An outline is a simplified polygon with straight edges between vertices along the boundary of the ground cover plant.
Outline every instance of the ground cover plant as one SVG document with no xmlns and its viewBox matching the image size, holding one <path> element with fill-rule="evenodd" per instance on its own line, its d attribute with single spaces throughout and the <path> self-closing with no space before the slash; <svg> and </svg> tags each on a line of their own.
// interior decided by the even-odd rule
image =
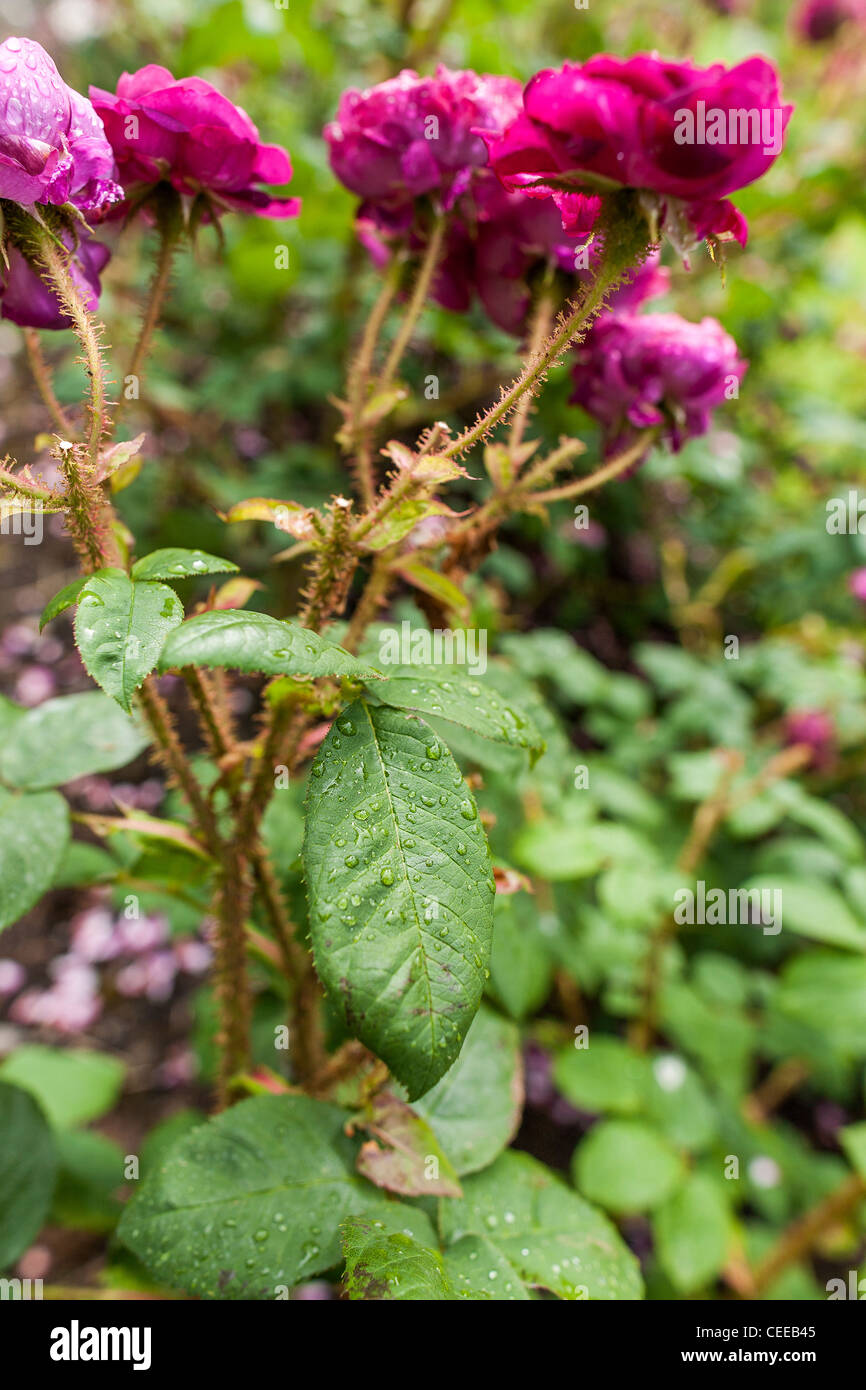
<svg viewBox="0 0 866 1390">
<path fill-rule="evenodd" d="M 866 240 L 861 163 L 866 16 L 855 3 L 609 6 L 296 4 L 105 4 L 83 33 L 62 5 L 0 42 L 0 291 L 4 456 L 0 469 L 4 624 L 0 648 L 0 1262 L 4 1296 L 86 1297 L 244 1300 L 855 1299 L 866 1282 L 866 870 L 863 834 L 866 552 L 859 494 Z"/>
</svg>

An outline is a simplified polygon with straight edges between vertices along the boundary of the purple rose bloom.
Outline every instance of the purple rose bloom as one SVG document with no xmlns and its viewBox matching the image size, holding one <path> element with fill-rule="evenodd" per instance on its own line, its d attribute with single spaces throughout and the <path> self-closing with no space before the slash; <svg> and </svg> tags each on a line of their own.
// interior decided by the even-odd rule
<svg viewBox="0 0 866 1390">
<path fill-rule="evenodd" d="M 610 182 L 655 194 L 669 223 L 679 219 L 671 200 L 677 200 L 696 240 L 708 235 L 745 242 L 745 223 L 723 196 L 760 178 L 778 156 L 793 107 L 782 105 L 776 70 L 763 58 L 753 57 L 729 70 L 720 64 L 702 70 L 688 62 L 667 62 L 655 55 L 640 54 L 624 60 L 605 55 L 536 74 L 524 91 L 524 109 L 500 137 L 487 137 L 492 166 L 508 189 L 549 177 L 557 189 L 577 187 L 583 174 L 587 185 L 606 186 Z"/>
<path fill-rule="evenodd" d="M 622 282 L 608 298 L 608 311 L 623 314 L 632 314 L 639 307 L 650 300 L 666 294 L 670 287 L 670 271 L 660 264 L 660 253 L 655 250 L 639 267 L 628 271 Z"/>
<path fill-rule="evenodd" d="M 89 93 L 113 149 L 128 199 L 165 180 L 183 195 L 207 194 L 213 207 L 287 219 L 299 215 L 299 198 L 276 198 L 259 186 L 288 184 L 293 172 L 288 152 L 280 146 L 264 144 L 248 114 L 199 76 L 176 80 L 166 68 L 152 64 L 119 78 L 116 95 L 92 86 Z"/>
<path fill-rule="evenodd" d="M 842 27 L 849 22 L 866 23 L 866 3 L 862 0 L 806 0 L 796 10 L 793 19 L 794 28 L 797 34 L 807 42 L 816 43 L 823 43 L 834 39 Z"/>
<path fill-rule="evenodd" d="M 25 205 L 71 203 L 90 220 L 99 220 L 123 195 L 114 180 L 114 157 L 101 123 L 90 102 L 63 82 L 52 59 L 39 44 L 27 38 L 8 37 L 0 46 L 0 197 Z"/>
<path fill-rule="evenodd" d="M 676 452 L 687 439 L 707 432 L 713 409 L 727 399 L 744 374 L 747 364 L 739 358 L 736 343 L 712 317 L 694 324 L 673 313 L 640 315 L 609 313 L 598 320 L 575 354 L 573 403 L 579 404 L 603 426 L 606 454 L 613 454 L 626 445 L 635 432 L 652 426 L 663 426 L 663 436 Z"/>
<path fill-rule="evenodd" d="M 471 71 L 452 71 L 440 64 L 434 77 L 422 77 L 410 70 L 364 91 L 350 90 L 342 95 L 335 120 L 325 128 L 332 168 L 342 184 L 365 200 L 366 216 L 370 203 L 391 210 L 392 220 L 398 208 L 411 218 L 411 200 L 425 194 L 435 197 L 442 207 L 450 208 L 468 186 L 474 170 L 487 164 L 487 153 L 478 128 L 501 131 L 520 108 L 521 85 L 515 78 L 479 75 Z"/>
<path fill-rule="evenodd" d="M 64 329 L 70 327 L 70 320 L 65 314 L 55 293 L 43 280 L 17 248 L 9 245 L 7 252 L 9 268 L 0 259 L 0 316 L 24 327 L 44 329 Z M 59 234 L 69 249 L 75 247 L 70 263 L 71 276 L 88 310 L 97 310 L 100 291 L 100 273 L 110 256 L 109 247 L 89 237 L 81 228 L 76 247 L 72 230 L 64 230 Z"/>
<path fill-rule="evenodd" d="M 832 718 L 825 711 L 818 709 L 803 709 L 788 712 L 785 719 L 785 741 L 787 745 L 806 745 L 811 749 L 813 766 L 819 769 L 825 769 L 832 764 L 835 741 L 835 728 Z"/>
<path fill-rule="evenodd" d="M 477 224 L 473 276 L 478 295 L 489 317 L 505 331 L 518 335 L 523 332 L 532 299 L 531 279 L 533 272 L 549 264 L 572 276 L 578 276 L 579 253 L 592 230 L 601 203 L 598 198 L 569 194 L 568 231 L 564 225 L 563 211 L 549 198 L 530 197 L 520 191 L 508 193 L 490 173 L 477 181 L 474 190 Z"/>
</svg>

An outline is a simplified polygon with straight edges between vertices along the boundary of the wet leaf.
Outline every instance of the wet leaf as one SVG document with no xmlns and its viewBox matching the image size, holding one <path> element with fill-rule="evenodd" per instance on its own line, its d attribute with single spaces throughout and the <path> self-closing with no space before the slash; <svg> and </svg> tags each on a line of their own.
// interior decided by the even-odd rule
<svg viewBox="0 0 866 1390">
<path fill-rule="evenodd" d="M 155 550 L 134 563 L 131 574 L 134 581 L 168 580 L 178 578 L 219 573 L 237 573 L 239 567 L 232 562 L 200 550 L 190 550 L 174 547 Z"/>
<path fill-rule="evenodd" d="M 569 1302 L 584 1298 L 605 1300 L 641 1298 L 642 1286 L 638 1263 L 608 1218 L 571 1190 L 545 1166 L 526 1154 L 510 1151 L 502 1154 L 492 1166 L 464 1181 L 464 1198 L 440 1202 L 440 1231 L 449 1244 L 471 1234 L 486 1239 L 516 1269 L 527 1286 L 547 1289 Z"/>
<path fill-rule="evenodd" d="M 375 672 L 340 647 L 293 623 L 280 621 L 265 614 L 232 609 L 202 613 L 190 619 L 169 635 L 159 661 L 160 670 L 193 665 L 215 668 L 222 667 L 271 675 L 373 677 Z"/>
<path fill-rule="evenodd" d="M 120 1238 L 160 1281 L 206 1299 L 269 1300 L 279 1296 L 279 1290 L 338 1265 L 341 1257 L 340 1222 L 354 1214 L 374 1214 L 384 1220 L 394 1209 L 413 1235 L 428 1240 L 429 1224 L 423 1214 L 391 1203 L 383 1193 L 353 1172 L 358 1143 L 343 1133 L 350 1112 L 303 1096 L 263 1096 L 244 1101 L 181 1137 L 125 1209 L 119 1228 Z"/>
<path fill-rule="evenodd" d="M 343 1225 L 343 1247 L 346 1263 L 344 1282 L 350 1299 L 367 1301 L 408 1300 L 438 1301 L 455 1299 L 456 1295 L 445 1273 L 441 1256 L 438 1251 L 425 1247 L 412 1237 L 401 1232 L 389 1231 L 382 1222 L 367 1217 L 350 1217 Z"/>
<path fill-rule="evenodd" d="M 486 840 L 474 802 L 448 749 L 421 720 L 407 718 L 402 712 L 357 701 L 333 725 L 311 767 L 304 858 L 310 905 L 310 930 L 320 978 L 341 1011 L 350 1031 L 386 1062 L 414 1100 L 436 1083 L 456 1059 L 480 1001 L 490 948 L 495 887 Z"/>
<path fill-rule="evenodd" d="M 406 1103 L 393 1094 L 382 1092 L 375 1096 L 370 1107 L 370 1112 L 361 1123 L 372 1137 L 362 1145 L 357 1162 L 358 1171 L 378 1186 L 399 1195 L 412 1196 L 461 1196 L 461 1190 L 457 1174 L 429 1124 Z"/>
<path fill-rule="evenodd" d="M 166 636 L 183 621 L 183 607 L 173 590 L 163 584 L 134 581 L 119 571 L 105 571 L 91 577 L 79 595 L 75 624 L 76 642 L 88 674 L 129 713 L 134 692 L 154 669 Z"/>
<path fill-rule="evenodd" d="M 471 1026 L 459 1056 L 442 1080 L 415 1105 L 418 1113 L 427 1119 L 459 1174 L 471 1173 L 488 1165 L 516 1134 L 523 1106 L 523 1076 L 517 1028 L 482 1005 Z"/>
</svg>

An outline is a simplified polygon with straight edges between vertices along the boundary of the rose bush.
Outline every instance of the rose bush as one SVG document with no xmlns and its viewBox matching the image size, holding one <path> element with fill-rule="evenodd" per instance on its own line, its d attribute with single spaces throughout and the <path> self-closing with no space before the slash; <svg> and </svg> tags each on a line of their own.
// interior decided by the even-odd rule
<svg viewBox="0 0 866 1390">
<path fill-rule="evenodd" d="M 0 904 L 0 996 L 0 1267 L 152 1298 L 530 1300 L 819 1298 L 861 1258 L 864 883 L 859 772 L 866 694 L 859 623 L 863 557 L 856 498 L 838 496 L 833 540 L 822 510 L 860 436 L 857 305 L 864 222 L 840 170 L 846 122 L 810 68 L 788 81 L 809 113 L 782 167 L 747 195 L 753 247 L 688 273 L 658 243 L 744 233 L 728 195 L 764 176 L 777 156 L 738 140 L 677 140 L 753 108 L 775 146 L 790 114 L 768 59 L 702 68 L 682 57 L 692 12 L 655 14 L 680 57 L 591 55 L 599 31 L 625 22 L 590 14 L 568 29 L 573 62 L 523 83 L 470 67 L 540 68 L 564 20 L 544 3 L 442 41 L 465 67 L 423 74 L 438 43 L 428 12 L 341 9 L 339 33 L 292 13 L 246 26 L 245 6 L 190 7 L 164 45 L 156 21 L 81 46 L 107 173 L 30 100 L 19 133 L 11 86 L 2 145 L 18 182 L 2 193 L 2 312 L 30 329 L 0 374 L 5 436 L 0 488 L 13 622 L 0 636 Z M 152 64 L 113 79 L 141 53 L 207 72 L 214 83 Z M 715 29 L 700 51 L 741 52 L 743 31 Z M 95 210 L 100 177 L 124 191 Z M 114 257 L 91 234 L 106 214 Z M 834 132 L 822 166 L 814 132 Z"/>
</svg>

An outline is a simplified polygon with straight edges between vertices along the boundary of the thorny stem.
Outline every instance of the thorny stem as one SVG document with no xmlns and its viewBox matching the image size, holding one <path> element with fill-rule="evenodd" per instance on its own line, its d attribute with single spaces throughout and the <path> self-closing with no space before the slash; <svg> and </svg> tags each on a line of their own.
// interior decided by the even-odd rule
<svg viewBox="0 0 866 1390">
<path fill-rule="evenodd" d="M 540 350 L 530 357 L 523 369 L 508 388 L 502 390 L 499 400 L 478 418 L 474 424 L 459 435 L 442 451 L 445 457 L 459 457 L 488 435 L 495 425 L 504 420 L 519 403 L 525 394 L 534 390 L 567 349 L 604 306 L 606 297 L 630 267 L 635 258 L 631 255 L 624 257 L 612 256 L 608 265 L 603 260 L 592 283 L 559 315 L 557 327 Z"/>
<path fill-rule="evenodd" d="M 377 384 L 377 391 L 384 391 L 389 387 L 399 367 L 417 322 L 426 303 L 431 283 L 439 261 L 448 218 L 440 213 L 436 217 L 421 263 L 408 306 L 386 360 L 385 366 Z"/>
<path fill-rule="evenodd" d="M 719 826 L 730 812 L 761 794 L 772 783 L 806 766 L 813 754 L 808 746 L 797 744 L 778 753 L 736 794 L 731 791 L 734 780 L 742 768 L 743 759 L 740 753 L 728 749 L 724 755 L 724 769 L 718 784 L 695 811 L 689 833 L 677 858 L 677 867 L 686 877 L 693 877 L 707 852 L 709 845 Z M 677 928 L 672 915 L 664 919 L 649 940 L 643 988 L 644 1009 L 630 1030 L 630 1040 L 638 1050 L 645 1051 L 650 1045 L 655 1027 L 664 952 Z"/>
<path fill-rule="evenodd" d="M 643 457 L 655 433 L 652 429 L 643 432 L 629 447 L 609 460 L 589 475 L 562 486 L 530 494 L 528 501 L 546 504 L 574 498 L 597 488 L 619 476 L 635 465 Z"/>
<path fill-rule="evenodd" d="M 527 348 L 530 359 L 535 357 L 541 350 L 551 331 L 554 309 L 554 299 L 552 290 L 553 268 L 549 263 L 544 281 L 541 286 L 533 312 Z M 532 408 L 534 398 L 528 391 L 520 400 L 513 417 L 509 435 L 508 444 L 513 458 L 522 441 Z"/>
<path fill-rule="evenodd" d="M 23 329 L 23 336 L 29 365 L 41 397 L 61 435 L 66 439 L 72 439 L 75 433 L 75 428 L 69 420 L 54 391 L 51 372 L 43 354 L 38 331 L 34 329 Z"/>
<path fill-rule="evenodd" d="M 252 897 L 252 881 L 250 867 L 239 844 L 224 845 L 217 881 L 215 900 L 216 935 L 214 977 L 220 1017 L 218 1040 L 220 1053 L 217 1086 L 217 1105 L 221 1110 L 231 1102 L 231 1079 L 248 1068 L 250 1052 L 250 1027 L 252 1006 L 247 969 L 246 944 L 246 925 Z"/>
<path fill-rule="evenodd" d="M 296 1075 L 302 1080 L 312 1075 L 321 1065 L 322 1047 L 318 1024 L 318 1003 L 315 993 L 315 977 L 312 992 L 308 977 L 314 975 L 311 957 L 297 938 L 297 930 L 290 919 L 280 886 L 266 851 L 255 830 L 249 848 L 249 857 L 260 899 L 278 946 L 284 971 L 295 986 L 295 1027 L 290 1028 L 291 1049 Z M 233 737 L 205 673 L 189 667 L 184 673 L 185 682 L 198 711 L 201 725 L 214 759 L 222 760 L 231 752 Z M 244 813 L 244 804 L 236 791 L 232 796 L 232 805 L 239 822 Z"/>
<path fill-rule="evenodd" d="M 106 371 L 100 341 L 100 329 L 86 307 L 70 272 L 70 255 L 55 239 L 49 229 L 34 222 L 37 252 L 49 280 L 71 320 L 82 347 L 85 366 L 90 383 L 88 407 L 87 453 L 90 469 L 95 470 L 104 433 L 107 406 Z"/>
<path fill-rule="evenodd" d="M 776 1244 L 760 1262 L 754 1271 L 749 1292 L 740 1295 L 753 1299 L 764 1293 L 787 1267 L 808 1255 L 815 1247 L 823 1234 L 851 1214 L 866 1196 L 866 1179 L 855 1173 L 845 1179 L 835 1191 L 831 1193 L 808 1212 L 790 1225 Z"/>
<path fill-rule="evenodd" d="M 154 677 L 149 675 L 144 681 L 138 693 L 141 705 L 160 748 L 163 761 L 179 786 L 191 808 L 211 852 L 218 858 L 221 850 L 221 841 L 215 815 L 190 765 L 174 726 L 171 714 Z"/>
<path fill-rule="evenodd" d="M 178 232 L 168 224 L 161 226 L 159 248 L 140 330 L 124 378 L 125 382 L 135 377 L 140 388 L 143 365 L 149 352 L 153 336 L 159 324 L 165 298 L 170 282 L 174 258 L 178 243 Z M 119 423 L 126 398 L 122 394 L 114 413 L 114 428 Z"/>
<path fill-rule="evenodd" d="M 384 552 L 379 554 L 373 564 L 369 577 L 351 619 L 342 644 L 350 652 L 356 654 L 367 628 L 375 619 L 380 606 L 385 600 L 393 577 L 389 567 L 390 552 Z"/>
<path fill-rule="evenodd" d="M 358 351 L 349 373 L 349 413 L 348 433 L 356 450 L 356 476 L 363 504 L 370 507 L 374 497 L 374 481 L 369 446 L 361 424 L 375 351 L 386 317 L 398 289 L 402 275 L 402 263 L 396 254 L 390 264 L 379 293 L 365 324 Z"/>
</svg>

